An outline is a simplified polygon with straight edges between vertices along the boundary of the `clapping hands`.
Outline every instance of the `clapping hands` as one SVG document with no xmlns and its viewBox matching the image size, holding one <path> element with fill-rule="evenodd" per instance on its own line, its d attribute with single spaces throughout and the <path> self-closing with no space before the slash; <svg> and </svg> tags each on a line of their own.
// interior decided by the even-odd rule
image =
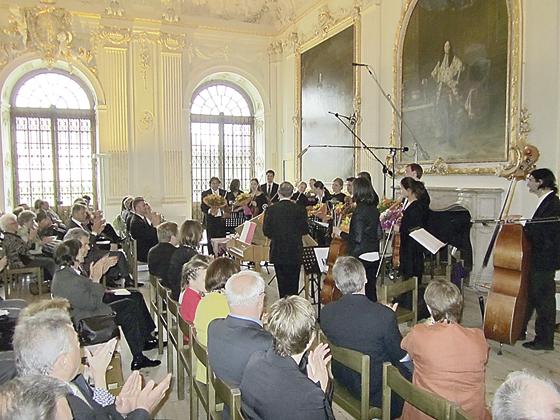
<svg viewBox="0 0 560 420">
<path fill-rule="evenodd" d="M 309 379 L 316 383 L 316 382 L 320 382 L 321 389 L 326 392 L 330 376 L 329 374 L 328 365 L 332 358 L 329 347 L 326 343 L 320 343 L 314 350 L 310 351 L 308 358 L 307 373 Z"/>
<path fill-rule="evenodd" d="M 153 380 L 149 380 L 142 389 L 142 377 L 138 371 L 134 371 L 128 378 L 115 402 L 116 408 L 119 413 L 125 415 L 137 409 L 144 409 L 150 414 L 163 399 L 170 385 L 171 377 L 169 373 L 157 386 Z"/>
</svg>

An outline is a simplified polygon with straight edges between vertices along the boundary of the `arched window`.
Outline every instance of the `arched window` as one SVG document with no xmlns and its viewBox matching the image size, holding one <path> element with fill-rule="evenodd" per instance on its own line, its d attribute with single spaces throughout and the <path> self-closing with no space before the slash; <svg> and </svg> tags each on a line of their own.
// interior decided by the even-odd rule
<svg viewBox="0 0 560 420">
<path fill-rule="evenodd" d="M 94 151 L 95 115 L 92 98 L 82 83 L 63 71 L 45 71 L 28 74 L 16 84 L 11 101 L 12 139 L 12 149 L 15 183 L 14 193 L 15 203 L 26 203 L 32 206 L 36 199 L 43 199 L 55 206 L 70 206 L 76 198 L 86 194 L 95 197 L 95 181 L 92 159 Z"/>
<path fill-rule="evenodd" d="M 193 217 L 200 216 L 200 200 L 202 191 L 209 189 L 209 179 L 213 176 L 218 176 L 222 182 L 222 188 L 227 190 L 232 179 L 240 179 L 242 189 L 248 192 L 250 180 L 254 175 L 254 116 L 252 104 L 247 95 L 236 86 L 225 82 L 215 82 L 203 85 L 194 94 L 191 109 L 192 178 L 192 187 Z"/>
</svg>

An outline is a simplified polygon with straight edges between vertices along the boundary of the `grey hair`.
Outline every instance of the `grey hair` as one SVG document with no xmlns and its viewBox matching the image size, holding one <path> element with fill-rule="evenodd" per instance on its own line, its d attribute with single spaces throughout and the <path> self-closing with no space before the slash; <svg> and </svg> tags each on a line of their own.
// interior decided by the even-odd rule
<svg viewBox="0 0 560 420">
<path fill-rule="evenodd" d="M 280 185 L 278 189 L 278 194 L 282 197 L 286 198 L 290 198 L 293 194 L 294 187 L 293 186 L 290 182 L 285 181 L 280 184 Z"/>
<path fill-rule="evenodd" d="M 79 227 L 75 227 L 68 230 L 64 237 L 64 241 L 72 239 L 76 239 L 81 241 L 82 238 L 86 238 L 89 240 L 90 236 L 89 232 Z"/>
<path fill-rule="evenodd" d="M 510 373 L 503 384 L 499 387 L 495 394 L 492 406 L 492 415 L 494 420 L 527 420 L 556 419 L 560 418 L 560 390 L 556 384 L 549 380 L 537 376 L 525 370 Z"/>
<path fill-rule="evenodd" d="M 57 401 L 61 398 L 63 398 L 71 392 L 69 386 L 59 379 L 43 375 L 32 375 L 23 377 L 17 377 L 6 383 L 0 387 L 0 418 L 4 419 L 19 420 L 37 419 L 48 420 L 55 420 L 57 416 Z"/>
<path fill-rule="evenodd" d="M 10 213 L 6 213 L 0 217 L 0 228 L 2 231 L 6 231 L 6 228 L 9 222 L 15 220 L 17 223 L 17 216 L 14 216 L 16 215 Z"/>
<path fill-rule="evenodd" d="M 14 331 L 13 346 L 18 374 L 22 376 L 37 374 L 44 375 L 50 374 L 55 361 L 61 354 L 68 353 L 71 346 L 68 327 L 72 328 L 71 319 L 67 311 L 60 309 L 48 309 L 29 316 L 20 317 Z"/>
<path fill-rule="evenodd" d="M 333 275 L 336 286 L 343 294 L 349 294 L 358 292 L 363 288 L 367 281 L 365 269 L 362 263 L 357 258 L 350 256 L 341 256 L 343 257 L 338 257 L 333 267 Z"/>
<path fill-rule="evenodd" d="M 252 271 L 246 270 L 232 275 L 227 281 L 225 287 L 225 292 L 229 307 L 230 306 L 239 306 L 248 305 L 256 303 L 260 295 L 264 293 L 265 289 L 265 283 L 261 275 Z M 251 278 L 251 282 L 245 288 L 235 287 L 236 280 L 241 278 Z"/>
</svg>

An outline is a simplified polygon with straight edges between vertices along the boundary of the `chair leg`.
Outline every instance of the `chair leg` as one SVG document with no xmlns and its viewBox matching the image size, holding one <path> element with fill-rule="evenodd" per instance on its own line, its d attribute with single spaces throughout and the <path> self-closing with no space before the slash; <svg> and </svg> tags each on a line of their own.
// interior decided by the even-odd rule
<svg viewBox="0 0 560 420">
<path fill-rule="evenodd" d="M 159 355 L 163 354 L 163 324 L 159 314 L 158 312 L 157 316 L 157 320 L 158 330 L 157 334 L 158 342 L 158 353 Z"/>
<path fill-rule="evenodd" d="M 178 399 L 180 400 L 184 400 L 185 396 L 185 371 L 183 366 L 182 365 L 179 354 L 180 350 L 178 347 L 177 352 L 176 364 L 177 368 L 177 391 Z"/>
<path fill-rule="evenodd" d="M 171 325 L 169 322 L 169 318 L 168 318 L 167 339 L 167 367 L 168 373 L 174 374 L 173 373 L 173 346 L 171 338 L 171 334 L 170 329 L 171 329 Z"/>
<path fill-rule="evenodd" d="M 190 419 L 194 420 L 199 418 L 198 415 L 198 401 L 194 387 L 194 372 L 190 377 Z"/>
</svg>

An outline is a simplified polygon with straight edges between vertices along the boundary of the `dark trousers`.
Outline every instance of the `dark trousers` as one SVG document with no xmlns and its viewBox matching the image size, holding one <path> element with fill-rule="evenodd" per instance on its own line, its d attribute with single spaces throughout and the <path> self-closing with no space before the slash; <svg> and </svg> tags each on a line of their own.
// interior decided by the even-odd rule
<svg viewBox="0 0 560 420">
<path fill-rule="evenodd" d="M 373 302 L 377 302 L 377 293 L 376 286 L 377 276 L 377 272 L 379 265 L 379 261 L 371 262 L 360 259 L 360 261 L 363 265 L 365 269 L 366 273 L 367 282 L 365 286 L 365 293 L 368 298 Z"/>
<path fill-rule="evenodd" d="M 48 257 L 38 256 L 33 256 L 30 262 L 25 265 L 27 267 L 41 267 L 43 270 L 45 280 L 52 280 L 54 273 L 56 269 L 56 265 L 53 259 Z"/>
<path fill-rule="evenodd" d="M 291 295 L 298 295 L 299 280 L 300 274 L 301 264 L 284 264 L 274 263 L 275 271 L 277 278 L 278 287 L 279 293 L 280 298 Z"/>
<path fill-rule="evenodd" d="M 151 333 L 155 330 L 155 325 L 141 293 L 136 291 L 130 291 L 132 295 L 122 296 L 116 296 L 110 292 L 104 295 L 103 301 L 111 306 L 116 315 L 116 322 L 122 329 L 133 356 L 134 357 L 140 356 L 143 350 L 144 344 L 150 337 Z"/>
<path fill-rule="evenodd" d="M 109 284 L 115 283 L 114 282 L 122 277 L 126 280 L 131 280 L 128 268 L 128 262 L 125 255 L 122 251 L 110 251 L 102 250 L 94 246 L 88 253 L 85 259 L 84 266 L 89 276 L 89 271 L 91 263 L 94 263 L 106 255 L 113 256 L 117 256 L 117 263 L 107 271 L 106 275 Z"/>
<path fill-rule="evenodd" d="M 528 323 L 536 310 L 535 331 L 535 342 L 541 343 L 547 345 L 553 345 L 554 337 L 556 310 L 556 304 L 555 297 L 556 287 L 554 279 L 555 271 L 531 271 L 529 275 L 528 300 L 524 329 L 526 331 Z"/>
<path fill-rule="evenodd" d="M 215 217 L 208 215 L 206 218 L 206 227 L 208 246 L 208 251 L 209 255 L 213 255 L 214 252 L 211 241 L 212 238 L 224 238 L 226 235 L 226 231 L 225 222 L 223 218 L 219 217 Z"/>
</svg>

